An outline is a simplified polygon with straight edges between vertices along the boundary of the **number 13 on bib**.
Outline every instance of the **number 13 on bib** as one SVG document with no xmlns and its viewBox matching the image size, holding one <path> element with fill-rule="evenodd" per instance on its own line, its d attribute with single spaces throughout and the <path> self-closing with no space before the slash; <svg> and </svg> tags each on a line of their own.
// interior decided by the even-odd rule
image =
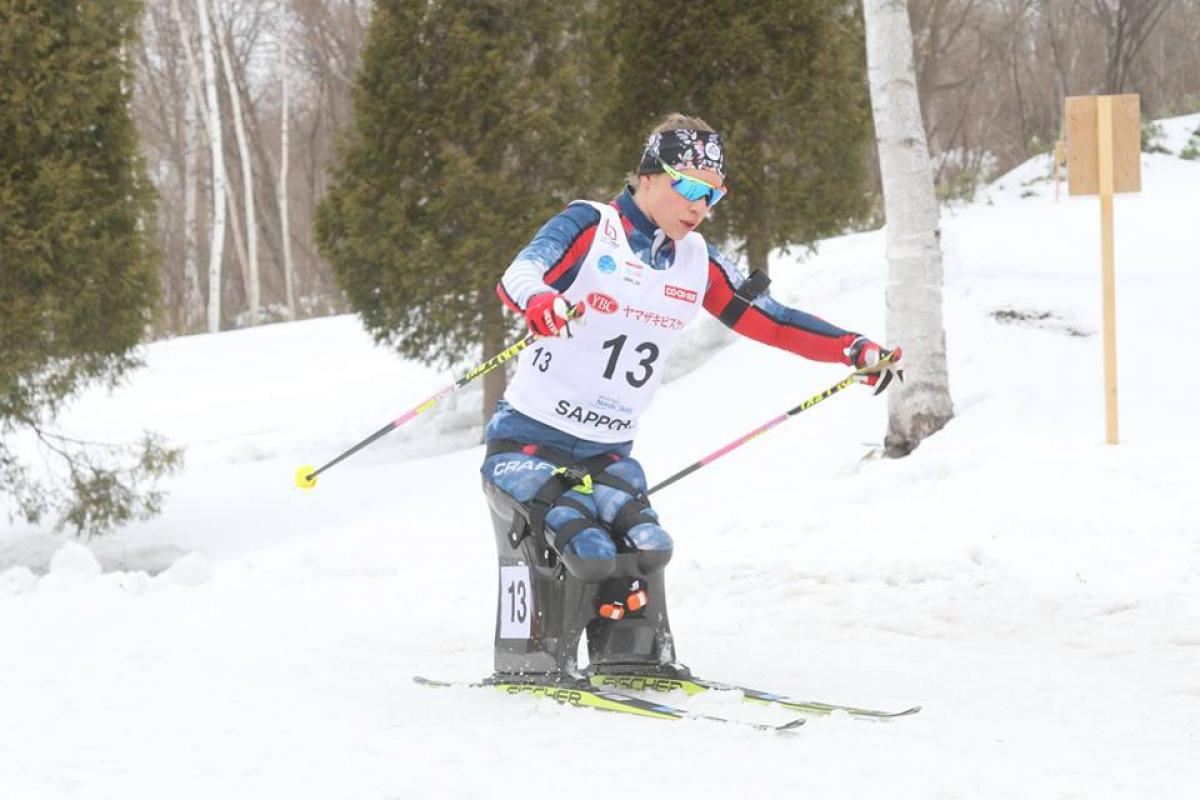
<svg viewBox="0 0 1200 800">
<path fill-rule="evenodd" d="M 580 438 L 598 442 L 624 442 L 635 438 L 637 422 L 661 380 L 662 367 L 681 332 L 699 311 L 707 287 L 708 253 L 702 237 L 692 234 L 676 242 L 675 262 L 667 269 L 655 269 L 639 259 L 630 246 L 612 206 L 593 204 L 609 224 L 600 226 L 611 234 L 597 235 L 572 284 L 562 292 L 570 302 L 587 304 L 586 323 L 574 326 L 572 338 L 540 339 L 537 348 L 521 353 L 516 374 L 504 396 L 517 411 Z"/>
</svg>

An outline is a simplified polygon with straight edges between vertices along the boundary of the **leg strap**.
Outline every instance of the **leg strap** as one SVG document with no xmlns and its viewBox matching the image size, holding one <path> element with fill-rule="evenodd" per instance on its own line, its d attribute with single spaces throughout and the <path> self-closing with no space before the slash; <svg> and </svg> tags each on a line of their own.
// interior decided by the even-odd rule
<svg viewBox="0 0 1200 800">
<path fill-rule="evenodd" d="M 648 497 L 643 490 L 624 480 L 605 472 L 593 477 L 593 482 L 614 488 L 628 495 L 630 499 L 616 513 L 610 527 L 613 534 L 619 537 L 625 536 L 633 527 L 647 522 L 658 524 L 658 519 L 646 513 L 651 507 Z"/>
<path fill-rule="evenodd" d="M 632 528 L 644 523 L 658 524 L 658 520 L 646 512 L 651 508 L 642 496 L 634 496 L 624 505 L 620 509 L 616 514 L 611 525 L 611 529 L 614 535 L 624 537 Z"/>
<path fill-rule="evenodd" d="M 564 493 L 551 503 L 544 513 L 549 513 L 549 509 L 567 507 L 576 510 L 581 516 L 567 521 L 563 524 L 555 527 L 555 538 L 554 547 L 561 555 L 573 538 L 579 533 L 590 528 L 603 528 L 603 524 L 594 515 L 592 509 L 577 499 Z"/>
<path fill-rule="evenodd" d="M 576 462 L 555 449 L 538 445 L 527 445 L 513 440 L 496 439 L 487 443 L 487 456 L 502 453 L 522 453 L 540 458 L 558 465 L 547 481 L 525 505 L 528 512 L 529 531 L 544 538 L 545 516 L 555 504 L 573 506 L 588 518 L 592 518 L 592 512 L 570 498 L 560 499 L 573 489 L 590 495 L 594 481 L 614 486 L 609 480 L 618 480 L 603 474 L 603 470 L 620 456 L 614 453 L 604 453 Z M 588 527 L 604 525 L 598 520 L 593 518 L 582 526 L 583 520 L 572 520 L 557 532 L 556 549 L 561 550 L 573 535 Z M 628 491 L 624 482 L 620 480 L 618 488 Z"/>
<path fill-rule="evenodd" d="M 603 472 L 593 477 L 593 482 L 612 487 L 624 492 L 634 498 L 641 500 L 647 505 L 649 504 L 645 494 L 642 490 L 627 482 L 606 472 Z"/>
<path fill-rule="evenodd" d="M 555 529 L 555 539 L 554 548 L 558 553 L 563 554 L 566 548 L 575 537 L 584 530 L 601 527 L 601 523 L 596 518 L 576 518 L 569 521 Z"/>
</svg>

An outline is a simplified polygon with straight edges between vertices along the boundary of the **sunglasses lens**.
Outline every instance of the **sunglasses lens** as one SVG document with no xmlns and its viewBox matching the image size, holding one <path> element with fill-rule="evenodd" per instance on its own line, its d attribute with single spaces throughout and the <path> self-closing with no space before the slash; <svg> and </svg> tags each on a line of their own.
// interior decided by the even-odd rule
<svg viewBox="0 0 1200 800">
<path fill-rule="evenodd" d="M 674 182 L 675 190 L 686 199 L 690 201 L 695 201 L 707 197 L 711 188 L 700 182 L 686 177 L 684 177 Z"/>
<path fill-rule="evenodd" d="M 682 176 L 672 181 L 672 186 L 681 196 L 690 201 L 695 201 L 706 198 L 709 207 L 714 206 L 724 195 L 726 191 L 722 188 L 712 187 L 701 181 L 686 176 Z"/>
<path fill-rule="evenodd" d="M 692 202 L 706 198 L 709 209 L 714 206 L 726 195 L 726 189 L 722 187 L 714 187 L 700 180 L 684 175 L 660 160 L 664 171 L 671 180 L 671 186 L 679 195 Z"/>
</svg>

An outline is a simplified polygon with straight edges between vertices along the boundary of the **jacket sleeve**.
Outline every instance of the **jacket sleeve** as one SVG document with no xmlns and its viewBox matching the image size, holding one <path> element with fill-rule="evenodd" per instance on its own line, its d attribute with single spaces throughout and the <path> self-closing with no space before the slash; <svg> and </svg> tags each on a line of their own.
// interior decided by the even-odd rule
<svg viewBox="0 0 1200 800">
<path fill-rule="evenodd" d="M 704 300 L 704 308 L 737 333 L 771 346 L 786 350 L 815 361 L 849 364 L 844 351 L 860 334 L 842 329 L 808 313 L 783 305 L 763 292 L 748 305 L 734 295 L 747 279 L 710 244 L 708 248 L 708 285 Z"/>
<path fill-rule="evenodd" d="M 497 287 L 497 292 L 506 306 L 518 313 L 523 313 L 531 297 L 544 291 L 562 292 L 572 284 L 590 249 L 601 214 L 591 205 L 581 202 L 572 204 L 546 222 L 529 243 L 520 252 L 506 270 Z"/>
</svg>

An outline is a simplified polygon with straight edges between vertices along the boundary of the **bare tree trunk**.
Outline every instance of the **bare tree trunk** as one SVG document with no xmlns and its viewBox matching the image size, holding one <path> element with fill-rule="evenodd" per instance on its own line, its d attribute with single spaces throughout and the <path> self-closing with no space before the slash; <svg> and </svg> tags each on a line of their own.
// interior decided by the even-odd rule
<svg viewBox="0 0 1200 800">
<path fill-rule="evenodd" d="M 199 72 L 191 47 L 191 35 L 178 0 L 172 0 L 171 7 L 183 49 L 188 77 L 188 113 L 194 123 L 198 122 L 203 125 L 207 135 L 210 127 L 209 113 L 204 104 Z M 194 246 L 192 263 L 185 263 L 185 295 L 188 305 L 186 316 L 189 333 L 194 332 L 204 309 L 204 302 L 201 296 L 197 258 L 199 228 L 186 223 L 185 236 L 194 236 L 187 244 Z M 185 200 L 185 219 L 189 212 L 186 204 L 191 202 L 190 212 L 194 219 L 199 192 L 198 159 L 199 143 L 189 140 L 187 148 L 192 160 L 188 173 L 192 192 Z M 195 136 L 196 124 L 187 128 L 190 136 Z M 197 121 L 194 114 L 199 111 L 202 119 Z"/>
<path fill-rule="evenodd" d="M 495 301 L 493 293 L 484 291 L 482 299 L 482 345 L 485 358 L 502 351 L 506 345 L 507 328 L 501 304 Z M 501 367 L 484 375 L 483 423 L 486 424 L 492 413 L 498 400 L 502 397 L 507 385 L 507 374 L 505 368 Z"/>
<path fill-rule="evenodd" d="M 765 274 L 769 274 L 769 257 L 770 249 L 762 232 L 755 232 L 745 240 L 745 250 L 747 261 L 747 272 L 752 273 L 760 270 Z"/>
<path fill-rule="evenodd" d="M 194 99 L 196 108 L 202 118 L 204 132 L 212 153 L 214 146 L 223 156 L 219 161 L 222 193 L 226 203 L 219 205 L 214 199 L 214 211 L 220 210 L 222 229 L 219 244 L 223 248 L 225 207 L 237 208 L 232 188 L 224 177 L 223 144 L 220 137 L 221 125 L 219 106 L 215 110 L 215 120 L 208 103 L 204 101 L 205 91 L 191 46 L 190 35 L 179 5 L 179 0 L 172 0 L 171 4 L 174 17 L 179 30 L 189 77 L 190 97 Z M 244 285 L 249 285 L 248 268 L 244 251 L 244 244 L 240 224 L 235 213 L 232 219 L 232 227 L 235 240 L 235 253 L 241 269 Z M 211 51 L 204 47 L 206 56 L 205 67 L 210 67 Z M 211 137 L 215 124 L 218 135 L 216 141 Z M 217 311 L 219 328 L 220 301 L 218 293 Z M 214 228 L 210 236 L 215 234 L 216 213 L 214 213 Z M 212 256 L 210 247 L 210 273 L 212 266 Z M 196 0 L 202 11 L 202 0 Z M 213 290 L 210 282 L 209 291 L 210 298 Z M 203 22 L 207 25 L 208 18 L 204 15 Z M 218 279 L 221 266 L 218 262 Z M 214 180 L 214 194 L 217 188 Z M 214 164 L 214 177 L 216 168 Z"/>
<path fill-rule="evenodd" d="M 246 297 L 249 314 L 249 325 L 258 325 L 260 306 L 260 289 L 257 244 L 257 227 L 252 168 L 252 163 L 244 125 L 241 98 L 234 72 L 230 53 L 233 43 L 227 43 L 218 29 L 215 37 L 225 79 L 231 101 L 236 139 L 239 151 L 243 184 L 243 196 L 246 239 L 245 243 L 247 268 L 246 273 Z"/>
<path fill-rule="evenodd" d="M 204 0 L 196 0 L 199 22 L 208 112 L 207 116 L 213 180 L 213 219 L 210 240 L 209 281 L 207 317 L 207 329 L 210 333 L 220 331 L 221 307 L 221 271 L 226 219 L 226 181 L 223 157 L 221 120 L 218 96 L 212 37 Z"/>
<path fill-rule="evenodd" d="M 870 92 L 876 129 L 886 217 L 889 270 L 887 293 L 887 341 L 904 346 L 906 381 L 889 394 L 889 427 L 884 446 L 890 457 L 906 456 L 925 438 L 943 427 L 954 416 L 948 386 L 942 313 L 942 270 L 938 206 L 934 191 L 931 164 L 917 95 L 911 29 L 905 0 L 864 0 Z"/>
<path fill-rule="evenodd" d="M 289 147 L 289 95 L 287 35 L 286 23 L 286 4 L 280 10 L 280 31 L 279 35 L 280 57 L 279 69 L 281 78 L 280 165 L 278 188 L 277 192 L 279 207 L 281 231 L 281 239 L 283 251 L 285 296 L 289 319 L 296 319 L 295 269 L 292 257 L 288 202 Z"/>
<path fill-rule="evenodd" d="M 183 180 L 184 206 L 184 328 L 187 333 L 195 332 L 202 316 L 204 303 L 200 288 L 198 265 L 198 204 L 199 180 L 197 175 L 199 142 L 197 112 L 199 100 L 195 96 L 191 83 L 189 83 L 184 113 L 185 134 Z"/>
<path fill-rule="evenodd" d="M 1041 15 L 1045 23 L 1051 52 L 1054 82 L 1054 95 L 1052 112 L 1056 134 L 1061 138 L 1066 136 L 1063 130 L 1062 112 L 1068 92 L 1068 67 L 1065 54 L 1066 47 L 1064 33 L 1061 29 L 1056 18 L 1057 10 L 1057 0 L 1041 0 Z M 1068 18 L 1066 38 L 1073 29 L 1073 7 Z"/>
<path fill-rule="evenodd" d="M 1149 36 L 1170 5 L 1169 0 L 1092 0 L 1091 14 L 1105 27 L 1107 50 L 1106 79 L 1105 84 L 1107 94 L 1118 94 L 1124 91 L 1130 69 Z"/>
</svg>

